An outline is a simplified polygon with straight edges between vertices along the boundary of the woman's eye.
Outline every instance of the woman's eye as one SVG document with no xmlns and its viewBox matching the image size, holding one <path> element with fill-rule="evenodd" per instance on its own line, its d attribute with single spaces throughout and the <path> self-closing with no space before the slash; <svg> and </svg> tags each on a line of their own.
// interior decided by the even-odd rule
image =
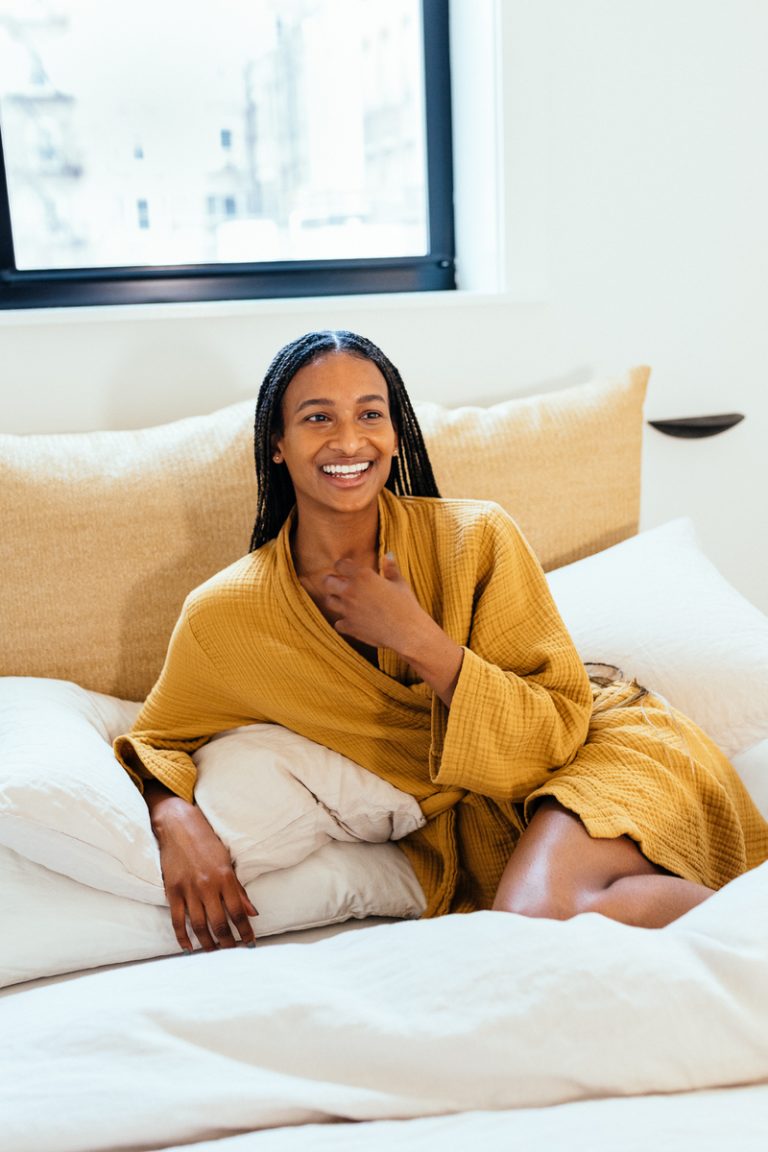
<svg viewBox="0 0 768 1152">
<path fill-rule="evenodd" d="M 374 420 L 374 421 L 383 419 L 384 414 L 374 410 L 364 413 L 364 419 L 369 420 Z"/>
<path fill-rule="evenodd" d="M 307 416 L 307 422 L 318 423 L 327 421 L 328 417 L 323 413 L 315 413 Z"/>
</svg>

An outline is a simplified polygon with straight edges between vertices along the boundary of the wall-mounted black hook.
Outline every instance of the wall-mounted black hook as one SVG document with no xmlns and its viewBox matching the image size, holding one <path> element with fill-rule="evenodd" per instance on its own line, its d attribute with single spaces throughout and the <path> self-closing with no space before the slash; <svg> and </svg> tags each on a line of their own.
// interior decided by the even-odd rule
<svg viewBox="0 0 768 1152">
<path fill-rule="evenodd" d="M 682 438 L 703 438 L 718 434 L 739 423 L 744 419 L 744 415 L 740 413 L 729 413 L 725 414 L 661 420 L 649 420 L 648 424 L 664 434 Z"/>
</svg>

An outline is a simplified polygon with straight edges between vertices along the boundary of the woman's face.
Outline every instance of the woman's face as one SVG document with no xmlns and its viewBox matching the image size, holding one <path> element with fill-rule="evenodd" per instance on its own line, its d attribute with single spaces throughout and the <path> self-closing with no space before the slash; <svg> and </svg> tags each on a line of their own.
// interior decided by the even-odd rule
<svg viewBox="0 0 768 1152">
<path fill-rule="evenodd" d="M 341 352 L 324 355 L 298 371 L 286 389 L 282 404 L 283 432 L 274 440 L 273 453 L 279 453 L 292 478 L 299 513 L 358 512 L 376 504 L 380 491 L 386 484 L 397 447 L 397 438 L 390 414 L 386 381 L 377 367 L 369 360 Z"/>
</svg>

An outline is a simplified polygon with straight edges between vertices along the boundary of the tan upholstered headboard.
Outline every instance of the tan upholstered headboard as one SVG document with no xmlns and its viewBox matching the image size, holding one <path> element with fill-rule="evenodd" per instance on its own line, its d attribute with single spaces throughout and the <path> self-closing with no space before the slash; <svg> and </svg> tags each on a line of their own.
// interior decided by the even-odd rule
<svg viewBox="0 0 768 1152">
<path fill-rule="evenodd" d="M 0 674 L 58 677 L 123 698 L 143 699 L 159 672 L 172 628 L 187 591 L 248 550 L 256 497 L 252 458 L 252 401 L 206 415 L 138 431 L 26 436 L 0 435 Z M 617 543 L 638 530 L 642 409 L 649 369 L 638 368 L 621 378 L 479 408 L 446 409 L 434 404 L 416 404 L 443 495 L 496 499 L 517 519 L 547 569 Z"/>
</svg>

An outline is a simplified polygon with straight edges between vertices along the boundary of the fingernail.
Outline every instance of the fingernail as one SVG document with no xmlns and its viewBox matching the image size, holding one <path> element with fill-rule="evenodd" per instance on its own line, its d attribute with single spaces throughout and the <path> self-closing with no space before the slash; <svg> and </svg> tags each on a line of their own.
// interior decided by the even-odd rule
<svg viewBox="0 0 768 1152">
<path fill-rule="evenodd" d="M 256 941 L 254 940 L 255 941 L 250 941 L 246 943 L 246 947 L 250 949 L 255 949 L 256 947 Z"/>
<path fill-rule="evenodd" d="M 393 552 L 391 551 L 387 551 L 389 552 L 385 553 L 385 557 L 389 560 L 394 562 L 395 560 L 395 556 Z"/>
<path fill-rule="evenodd" d="M 190 948 L 182 948 L 182 953 L 186 955 L 191 955 L 192 953 L 192 949 Z"/>
</svg>

